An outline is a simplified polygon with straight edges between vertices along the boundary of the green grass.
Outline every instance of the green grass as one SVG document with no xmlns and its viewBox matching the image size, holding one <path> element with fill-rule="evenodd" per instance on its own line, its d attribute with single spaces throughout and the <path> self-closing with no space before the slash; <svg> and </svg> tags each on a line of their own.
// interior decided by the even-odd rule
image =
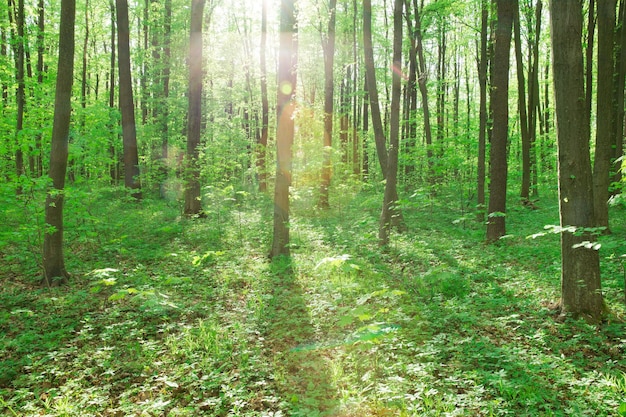
<svg viewBox="0 0 626 417">
<path fill-rule="evenodd" d="M 484 245 L 484 227 L 474 222 L 472 213 L 444 190 L 435 200 L 418 191 L 402 202 L 409 232 L 393 236 L 391 246 L 383 253 L 377 246 L 377 225 L 382 193 L 345 186 L 336 192 L 331 212 L 316 212 L 311 189 L 298 188 L 292 222 L 293 258 L 268 261 L 273 203 L 265 196 L 243 193 L 232 199 L 229 190 L 207 189 L 207 219 L 183 219 L 178 202 L 148 198 L 140 203 L 129 202 L 118 189 L 69 189 L 66 215 L 67 263 L 73 279 L 68 287 L 44 289 L 38 287 L 43 197 L 36 192 L 17 201 L 7 186 L 0 190 L 0 203 L 5 214 L 0 231 L 0 413 L 11 416 L 116 416 L 120 415 L 219 416 L 626 416 L 626 339 L 624 331 L 623 267 L 617 258 L 626 252 L 625 207 L 612 208 L 613 235 L 600 238 L 605 297 L 612 314 L 600 327 L 556 317 L 551 307 L 558 299 L 560 259 L 558 235 L 527 238 L 559 220 L 554 196 L 542 198 L 536 211 L 518 207 L 512 197 L 507 218 L 509 237 L 494 245 Z"/>
</svg>

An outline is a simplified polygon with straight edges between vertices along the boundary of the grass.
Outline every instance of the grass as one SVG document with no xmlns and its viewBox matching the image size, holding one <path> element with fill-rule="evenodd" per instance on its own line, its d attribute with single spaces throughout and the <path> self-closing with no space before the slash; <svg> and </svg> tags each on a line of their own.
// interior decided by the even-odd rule
<svg viewBox="0 0 626 417">
<path fill-rule="evenodd" d="M 401 203 L 410 231 L 393 237 L 391 246 L 382 253 L 377 246 L 376 231 L 382 192 L 344 186 L 334 194 L 333 211 L 316 212 L 310 190 L 303 187 L 295 191 L 291 259 L 266 259 L 271 237 L 272 203 L 267 197 L 250 192 L 232 196 L 223 190 L 207 189 L 207 219 L 183 219 L 177 202 L 148 198 L 140 203 L 130 202 L 116 189 L 81 187 L 69 189 L 66 217 L 67 263 L 73 279 L 68 287 L 44 289 L 38 287 L 42 211 L 38 192 L 16 200 L 8 186 L 0 190 L 0 199 L 5 214 L 0 231 L 0 305 L 0 413 L 11 416 L 192 416 L 626 416 L 626 340 L 624 331 L 623 266 L 617 258 L 626 251 L 625 207 L 613 207 L 613 235 L 600 238 L 605 297 L 612 314 L 600 327 L 573 320 L 557 320 L 551 307 L 558 299 L 560 262 L 558 235 L 526 238 L 559 221 L 555 198 L 543 197 L 535 211 L 511 204 L 507 219 L 510 236 L 494 245 L 484 246 L 484 228 L 472 220 L 473 215 L 444 191 L 436 200 L 418 191 Z"/>
</svg>

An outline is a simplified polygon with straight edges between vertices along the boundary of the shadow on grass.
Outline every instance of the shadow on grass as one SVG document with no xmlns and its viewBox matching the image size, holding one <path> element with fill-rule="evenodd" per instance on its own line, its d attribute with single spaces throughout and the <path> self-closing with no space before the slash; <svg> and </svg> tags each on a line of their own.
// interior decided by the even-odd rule
<svg viewBox="0 0 626 417">
<path fill-rule="evenodd" d="M 281 395 L 290 405 L 290 416 L 326 416 L 335 415 L 338 404 L 338 393 L 332 382 L 332 376 L 328 366 L 329 359 L 325 355 L 325 349 L 301 349 L 300 347 L 311 343 L 315 337 L 305 296 L 294 272 L 292 259 L 281 257 L 273 260 L 270 266 L 270 273 L 266 283 L 268 296 L 263 317 L 265 321 L 261 326 L 266 342 L 267 354 L 275 369 L 275 379 Z"/>
</svg>

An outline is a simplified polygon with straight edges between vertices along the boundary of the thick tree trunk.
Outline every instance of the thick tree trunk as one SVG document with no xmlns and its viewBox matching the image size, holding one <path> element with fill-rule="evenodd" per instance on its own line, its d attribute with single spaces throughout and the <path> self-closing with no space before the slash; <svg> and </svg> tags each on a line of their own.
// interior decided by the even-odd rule
<svg viewBox="0 0 626 417">
<path fill-rule="evenodd" d="M 334 65 L 335 43 L 336 2 L 337 0 L 330 0 L 329 5 L 330 17 L 329 17 L 327 37 L 324 42 L 323 46 L 324 54 L 324 71 L 325 75 L 324 98 L 324 123 L 322 171 L 318 206 L 323 209 L 329 209 L 329 189 L 331 182 L 332 165 L 331 160 L 332 146 L 333 124 L 334 86 L 334 76 L 333 71 Z"/>
<path fill-rule="evenodd" d="M 562 227 L 586 228 L 595 226 L 593 199 L 592 177 L 589 146 L 590 135 L 588 114 L 584 98 L 584 82 L 583 61 L 581 45 L 582 27 L 582 16 L 580 2 L 552 0 L 550 10 L 553 62 L 553 72 L 557 127 L 560 222 Z M 561 303 L 562 313 L 582 316 L 591 321 L 596 322 L 600 321 L 603 313 L 603 299 L 601 291 L 599 259 L 598 251 L 585 247 L 583 242 L 593 239 L 587 233 L 581 234 L 563 231 L 561 235 L 562 266 L 561 281 L 562 298 Z"/>
<path fill-rule="evenodd" d="M 136 199 L 141 199 L 141 188 L 139 178 L 139 168 L 136 129 L 133 98 L 133 92 L 131 75 L 128 6 L 127 0 L 116 0 L 117 19 L 118 43 L 119 99 L 121 112 L 124 154 L 124 162 L 125 186 L 132 191 L 132 196 Z"/>
<path fill-rule="evenodd" d="M 289 200 L 289 192 L 292 181 L 292 150 L 294 135 L 294 123 L 293 116 L 295 109 L 295 99 L 297 80 L 296 72 L 297 64 L 297 30 L 295 12 L 295 0 L 281 0 L 280 37 L 278 76 L 277 109 L 277 166 L 274 199 L 273 239 L 270 257 L 276 257 L 281 255 L 290 256 L 290 232 L 289 219 L 290 215 Z"/>
<path fill-rule="evenodd" d="M 515 11 L 518 6 L 518 0 L 497 0 L 497 21 L 495 35 L 495 45 L 493 63 L 493 92 L 492 96 L 493 114 L 493 127 L 490 152 L 490 178 L 487 235 L 487 241 L 492 242 L 496 241 L 506 234 L 505 219 L 508 169 L 507 162 L 508 128 L 508 101 L 510 46 L 512 27 Z"/>
<path fill-rule="evenodd" d="M 48 286 L 64 284 L 69 277 L 64 264 L 63 241 L 63 217 L 64 189 L 67 165 L 69 133 L 71 112 L 71 98 L 73 77 L 74 53 L 75 0 L 61 0 L 61 20 L 60 24 L 58 72 L 56 86 L 53 127 L 51 143 L 50 166 L 49 176 L 52 180 L 52 187 L 47 193 L 45 208 L 45 223 L 55 229 L 47 231 L 44 236 L 43 255 L 44 278 L 43 283 Z"/>
<path fill-rule="evenodd" d="M 404 4 L 403 0 L 394 0 L 394 31 L 393 50 L 392 73 L 392 92 L 390 110 L 390 141 L 387 164 L 387 170 L 383 205 L 380 218 L 379 229 L 379 244 L 382 246 L 387 246 L 389 242 L 389 236 L 392 223 L 392 216 L 398 212 L 397 203 L 397 182 L 400 118 L 401 81 L 402 65 L 402 38 L 403 18 L 402 13 Z"/>
<path fill-rule="evenodd" d="M 185 168 L 185 193 L 184 214 L 188 216 L 195 216 L 202 215 L 201 192 L 198 161 L 202 119 L 202 93 L 203 51 L 202 28 L 205 0 L 192 0 L 191 11 L 191 25 L 189 59 L 189 90 L 188 94 L 189 100 L 187 135 L 187 148 Z"/>
<path fill-rule="evenodd" d="M 601 0 L 598 5 L 598 45 L 597 82 L 597 124 L 593 173 L 594 217 L 595 215 L 596 226 L 605 228 L 608 233 L 609 221 L 608 207 L 611 161 L 614 151 L 612 147 L 615 143 L 613 136 L 613 110 L 614 48 L 615 14 L 616 0 Z"/>
</svg>

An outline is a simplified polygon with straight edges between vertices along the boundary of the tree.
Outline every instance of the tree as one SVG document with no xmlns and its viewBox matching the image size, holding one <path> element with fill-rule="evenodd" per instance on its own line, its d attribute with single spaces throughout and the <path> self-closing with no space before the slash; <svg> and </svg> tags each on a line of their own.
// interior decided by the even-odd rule
<svg viewBox="0 0 626 417">
<path fill-rule="evenodd" d="M 422 100 L 422 105 L 425 141 L 427 154 L 428 173 L 429 181 L 434 181 L 434 162 L 432 146 L 432 130 L 430 120 L 430 113 L 427 84 L 428 80 L 427 66 L 424 55 L 420 7 L 418 7 L 417 0 L 413 0 L 415 15 L 415 24 L 416 50 L 418 61 L 418 72 L 417 76 L 418 84 Z"/>
<path fill-rule="evenodd" d="M 531 167 L 530 165 L 531 157 L 531 149 L 529 127 L 529 118 L 526 100 L 526 85 L 524 71 L 524 64 L 522 56 L 522 45 L 520 23 L 521 22 L 519 8 L 517 6 L 514 16 L 514 44 L 516 63 L 516 71 L 518 83 L 518 106 L 520 121 L 520 126 L 522 147 L 522 179 L 520 195 L 523 204 L 530 204 Z"/>
<path fill-rule="evenodd" d="M 267 38 L 267 4 L 268 0 L 263 0 L 262 9 L 261 37 L 260 48 L 260 74 L 262 111 L 261 118 L 261 125 L 260 134 L 257 141 L 257 172 L 259 184 L 259 191 L 263 192 L 267 192 L 267 169 L 266 164 L 267 144 L 269 133 L 269 106 L 267 86 L 267 69 L 266 60 Z"/>
<path fill-rule="evenodd" d="M 294 137 L 294 121 L 295 99 L 297 75 L 296 71 L 297 63 L 297 44 L 296 40 L 297 30 L 295 12 L 295 0 L 281 0 L 279 61 L 278 66 L 277 109 L 277 165 L 274 198 L 273 239 L 270 257 L 276 257 L 280 255 L 290 256 L 289 217 L 289 191 L 292 179 L 292 149 Z"/>
<path fill-rule="evenodd" d="M 49 285 L 59 285 L 66 282 L 69 277 L 64 264 L 63 241 L 63 234 L 64 230 L 63 221 L 64 189 L 67 165 L 73 76 L 74 66 L 74 46 L 75 0 L 61 0 L 61 18 L 59 30 L 59 47 L 58 68 L 54 109 L 54 118 L 51 145 L 49 176 L 52 180 L 52 187 L 48 190 L 45 207 L 45 222 L 49 226 L 44 236 L 43 254 L 44 284 Z"/>
<path fill-rule="evenodd" d="M 487 237 L 487 241 L 492 242 L 497 240 L 506 234 L 505 220 L 506 206 L 507 176 L 508 169 L 507 158 L 508 132 L 508 104 L 510 48 L 512 27 L 515 11 L 518 6 L 518 0 L 497 0 L 497 21 L 495 33 L 495 44 L 493 62 L 492 103 L 493 109 L 493 126 L 490 153 L 490 176 Z"/>
<path fill-rule="evenodd" d="M 201 196 L 201 189 L 199 179 L 199 170 L 198 161 L 202 119 L 202 76 L 203 70 L 202 49 L 203 45 L 202 34 L 203 13 L 205 0 L 192 0 L 191 11 L 191 25 L 189 59 L 189 90 L 188 95 L 189 101 L 187 139 L 185 199 L 184 214 L 189 215 L 202 215 Z"/>
<path fill-rule="evenodd" d="M 589 145 L 590 132 L 588 114 L 585 103 L 583 60 L 581 45 L 582 31 L 582 12 L 580 2 L 557 0 L 550 0 L 550 12 L 556 118 L 560 222 L 562 228 L 567 228 L 561 235 L 562 268 L 561 275 L 561 313 L 582 316 L 594 322 L 601 320 L 603 309 L 598 251 L 584 242 L 590 242 L 593 238 L 586 232 L 582 232 L 581 228 L 591 228 L 595 227 L 593 189 Z"/>
<path fill-rule="evenodd" d="M 139 179 L 139 168 L 136 129 L 134 109 L 130 54 L 129 26 L 128 11 L 128 4 L 127 0 L 116 0 L 118 41 L 119 98 L 121 113 L 124 154 L 125 186 L 131 190 L 133 198 L 137 199 L 141 199 L 141 187 Z"/>
<path fill-rule="evenodd" d="M 479 130 L 478 147 L 477 170 L 477 220 L 482 223 L 484 220 L 485 196 L 486 158 L 487 111 L 487 85 L 488 53 L 489 6 L 489 0 L 481 0 L 481 21 L 480 44 L 480 49 L 478 61 L 479 92 L 480 96 L 479 107 Z"/>
<path fill-rule="evenodd" d="M 598 3 L 597 14 L 598 39 L 597 88 L 597 125 L 593 171 L 594 215 L 597 227 L 605 227 L 608 232 L 609 224 L 608 204 L 611 164 L 615 142 L 613 138 L 613 121 L 614 55 L 614 40 L 615 22 L 616 0 L 603 0 Z"/>
<path fill-rule="evenodd" d="M 368 95 L 370 103 L 370 110 L 374 132 L 375 144 L 380 165 L 383 176 L 387 173 L 387 157 L 386 142 L 379 104 L 378 91 L 376 82 L 372 35 L 372 15 L 371 0 L 363 0 L 363 31 L 364 53 L 365 75 Z"/>
<path fill-rule="evenodd" d="M 389 236 L 392 220 L 392 216 L 398 211 L 394 207 L 397 203 L 397 178 L 399 143 L 400 116 L 401 81 L 402 65 L 402 37 L 403 17 L 402 13 L 404 4 L 403 0 L 394 0 L 394 27 L 393 53 L 392 70 L 392 93 L 390 111 L 390 142 L 387 161 L 387 170 L 383 205 L 380 218 L 379 229 L 379 245 L 386 246 L 389 242 Z"/>
<path fill-rule="evenodd" d="M 14 0 L 9 0 L 10 9 L 9 14 L 10 22 L 13 28 L 13 20 L 17 29 L 17 36 L 14 29 L 11 29 L 13 50 L 14 54 L 17 88 L 16 92 L 17 110 L 15 134 L 16 140 L 15 156 L 16 174 L 18 178 L 18 185 L 16 189 L 17 194 L 21 194 L 23 190 L 19 179 L 25 173 L 24 166 L 23 153 L 19 138 L 24 125 L 24 118 L 26 102 L 25 83 L 25 21 L 24 0 L 17 0 L 17 8 Z"/>
<path fill-rule="evenodd" d="M 330 0 L 329 5 L 329 11 L 330 15 L 328 25 L 328 31 L 326 39 L 323 40 L 325 85 L 324 86 L 324 124 L 322 173 L 320 190 L 319 207 L 326 209 L 329 208 L 329 189 L 331 182 L 331 172 L 332 170 L 331 159 L 333 124 L 334 86 L 334 71 L 335 37 L 336 5 L 336 0 Z"/>
</svg>

